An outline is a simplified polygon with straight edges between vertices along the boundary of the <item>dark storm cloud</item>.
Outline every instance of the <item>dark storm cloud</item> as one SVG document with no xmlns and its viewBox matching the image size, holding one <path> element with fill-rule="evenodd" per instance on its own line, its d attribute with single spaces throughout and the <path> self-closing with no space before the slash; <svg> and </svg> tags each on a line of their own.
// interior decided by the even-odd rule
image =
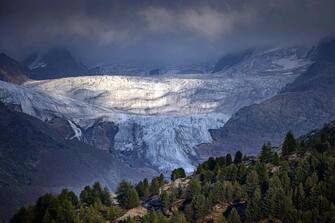
<svg viewBox="0 0 335 223">
<path fill-rule="evenodd" d="M 92 64 L 99 62 L 148 62 L 152 63 L 169 62 L 184 62 L 202 60 L 245 47 L 273 44 L 283 44 L 314 40 L 322 36 L 334 33 L 335 9 L 335 0 L 255 0 L 207 1 L 196 0 L 188 1 L 168 0 L 164 1 L 106 0 L 0 0 L 0 49 L 16 56 L 23 56 L 29 52 L 37 50 L 46 50 L 51 47 L 58 46 L 67 47 L 79 54 L 83 60 Z"/>
</svg>

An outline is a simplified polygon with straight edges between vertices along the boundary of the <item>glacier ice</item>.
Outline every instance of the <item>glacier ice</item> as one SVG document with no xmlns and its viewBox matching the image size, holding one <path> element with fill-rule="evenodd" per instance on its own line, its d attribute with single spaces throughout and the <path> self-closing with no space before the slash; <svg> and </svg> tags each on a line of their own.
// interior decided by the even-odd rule
<svg viewBox="0 0 335 223">
<path fill-rule="evenodd" d="M 240 108 L 266 99 L 274 95 L 287 84 L 293 81 L 310 63 L 306 60 L 299 58 L 294 50 L 272 49 L 261 53 L 259 52 L 238 65 L 218 73 L 210 74 L 187 74 L 179 75 L 175 74 L 159 76 L 112 76 L 104 75 L 98 76 L 63 78 L 53 80 L 31 81 L 22 86 L 14 85 L 0 81 L 0 99 L 6 102 L 20 105 L 23 112 L 47 121 L 53 114 L 66 118 L 74 131 L 73 138 L 82 139 L 81 129 L 88 129 L 96 120 L 111 121 L 117 124 L 119 129 L 114 140 L 114 151 L 131 151 L 136 153 L 152 165 L 162 170 L 170 170 L 177 167 L 183 167 L 188 171 L 192 171 L 195 165 L 196 152 L 195 147 L 202 143 L 209 143 L 213 140 L 208 130 L 222 127 L 232 114 Z"/>
</svg>

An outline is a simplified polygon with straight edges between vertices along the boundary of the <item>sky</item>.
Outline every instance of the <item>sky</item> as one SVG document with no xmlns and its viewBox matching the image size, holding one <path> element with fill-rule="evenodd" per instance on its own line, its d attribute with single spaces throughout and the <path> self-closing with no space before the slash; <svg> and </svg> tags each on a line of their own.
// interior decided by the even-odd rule
<svg viewBox="0 0 335 223">
<path fill-rule="evenodd" d="M 214 60 L 225 54 L 247 48 L 293 44 L 309 44 L 325 36 L 334 35 L 335 31 L 335 0 L 329 0 L 189 0 L 118 0 L 0 0 L 0 50 L 16 58 L 21 59 L 33 52 L 44 52 L 54 47 L 62 47 L 67 48 L 83 62 L 92 66 L 98 64 L 130 63 L 145 64 L 176 64 L 195 63 Z"/>
</svg>

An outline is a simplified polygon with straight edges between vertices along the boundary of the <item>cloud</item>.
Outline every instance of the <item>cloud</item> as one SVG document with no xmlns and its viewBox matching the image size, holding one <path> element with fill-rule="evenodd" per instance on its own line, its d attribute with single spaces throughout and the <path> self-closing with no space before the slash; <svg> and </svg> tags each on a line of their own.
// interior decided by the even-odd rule
<svg viewBox="0 0 335 223">
<path fill-rule="evenodd" d="M 256 16 L 252 10 L 236 11 L 220 11 L 216 9 L 205 6 L 205 7 L 196 9 L 190 8 L 185 8 L 181 10 L 169 10 L 165 8 L 157 7 L 150 7 L 142 10 L 139 14 L 143 16 L 147 24 L 149 31 L 156 33 L 179 33 L 186 32 L 190 34 L 196 34 L 208 39 L 217 39 L 233 32 L 238 26 L 245 26 L 256 19 Z"/>
<path fill-rule="evenodd" d="M 226 52 L 248 47 L 291 42 L 311 41 L 325 35 L 334 33 L 335 10 L 335 0 L 284 0 L 278 1 L 270 0 L 218 0 L 204 1 L 198 0 L 170 1 L 144 0 L 140 1 L 122 0 L 75 0 L 71 1 L 61 0 L 1 0 L 0 5 L 0 49 L 20 58 L 34 50 L 46 50 L 54 46 L 65 46 L 76 52 L 89 63 L 95 63 L 101 60 L 115 62 L 119 60 L 126 62 L 130 60 L 145 60 L 149 63 L 154 60 L 163 62 L 185 58 L 203 60 L 215 57 Z"/>
</svg>

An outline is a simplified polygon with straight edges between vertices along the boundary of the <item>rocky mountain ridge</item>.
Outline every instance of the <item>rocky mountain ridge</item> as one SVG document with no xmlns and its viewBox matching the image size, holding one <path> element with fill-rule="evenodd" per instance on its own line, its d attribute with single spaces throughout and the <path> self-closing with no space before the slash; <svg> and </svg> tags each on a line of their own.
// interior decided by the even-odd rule
<svg viewBox="0 0 335 223">
<path fill-rule="evenodd" d="M 29 70 L 22 65 L 17 61 L 11 58 L 5 54 L 4 53 L 0 53 L 0 80 L 17 84 L 21 84 L 29 80 L 28 75 L 29 77 Z"/>
<path fill-rule="evenodd" d="M 335 43 L 334 39 L 328 39 L 323 41 L 316 47 L 311 50 L 308 55 L 314 63 L 293 82 L 289 84 L 277 95 L 263 102 L 242 108 L 232 116 L 230 120 L 221 129 L 211 131 L 215 141 L 211 148 L 222 150 L 231 151 L 239 149 L 248 153 L 256 153 L 264 142 L 269 141 L 276 145 L 280 143 L 287 132 L 290 130 L 297 135 L 301 135 L 323 124 L 335 119 L 335 65 L 334 61 Z"/>
</svg>

